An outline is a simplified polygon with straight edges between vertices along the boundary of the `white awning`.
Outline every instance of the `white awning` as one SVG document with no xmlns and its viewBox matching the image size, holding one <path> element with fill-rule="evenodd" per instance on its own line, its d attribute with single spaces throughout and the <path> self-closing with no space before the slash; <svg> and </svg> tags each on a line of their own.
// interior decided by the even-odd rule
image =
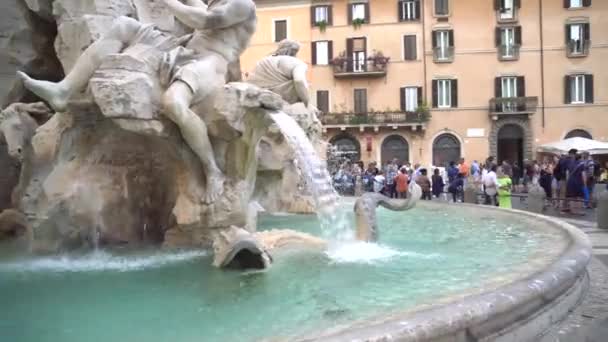
<svg viewBox="0 0 608 342">
<path fill-rule="evenodd" d="M 608 154 L 608 143 L 580 137 L 575 137 L 567 139 L 542 145 L 538 147 L 537 151 L 545 153 L 561 154 L 565 154 L 571 149 L 576 149 L 580 152 L 586 151 L 593 155 Z"/>
</svg>

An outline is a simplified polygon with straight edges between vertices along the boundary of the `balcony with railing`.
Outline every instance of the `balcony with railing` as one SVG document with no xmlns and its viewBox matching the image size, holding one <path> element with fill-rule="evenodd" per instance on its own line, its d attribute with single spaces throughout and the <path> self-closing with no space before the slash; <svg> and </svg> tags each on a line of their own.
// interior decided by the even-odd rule
<svg viewBox="0 0 608 342">
<path fill-rule="evenodd" d="M 329 113 L 321 116 L 321 120 L 325 128 L 351 126 L 416 126 L 424 124 L 428 122 L 430 118 L 428 112 L 422 111 L 417 112 L 386 112 L 364 113 L 359 114 L 353 113 Z"/>
<path fill-rule="evenodd" d="M 517 115 L 531 115 L 536 112 L 538 103 L 538 97 L 512 97 L 492 98 L 489 102 L 489 115 L 495 120 L 502 116 Z"/>
<path fill-rule="evenodd" d="M 566 49 L 567 57 L 586 57 L 589 53 L 589 49 L 591 45 L 591 40 L 570 40 L 567 44 Z"/>
<path fill-rule="evenodd" d="M 520 46 L 518 45 L 499 45 L 498 48 L 498 59 L 501 61 L 510 61 L 517 60 L 519 59 L 520 51 Z"/>
<path fill-rule="evenodd" d="M 433 54 L 434 62 L 437 63 L 449 63 L 453 62 L 454 56 L 454 48 L 453 46 L 449 46 L 445 47 L 438 46 L 434 48 L 433 49 Z"/>
<path fill-rule="evenodd" d="M 382 77 L 386 76 L 387 72 L 389 58 L 387 57 L 377 58 L 371 57 L 364 59 L 358 59 L 339 57 L 331 61 L 333 68 L 335 78 L 342 78 L 365 77 L 371 78 L 378 77 Z"/>
</svg>

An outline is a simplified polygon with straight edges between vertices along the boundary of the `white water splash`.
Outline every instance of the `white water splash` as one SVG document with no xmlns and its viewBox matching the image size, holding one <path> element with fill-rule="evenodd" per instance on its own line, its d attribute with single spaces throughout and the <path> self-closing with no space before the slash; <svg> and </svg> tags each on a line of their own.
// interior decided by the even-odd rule
<svg viewBox="0 0 608 342">
<path fill-rule="evenodd" d="M 353 242 L 342 243 L 330 246 L 326 252 L 326 255 L 335 263 L 341 264 L 346 263 L 351 263 L 372 264 L 384 261 L 387 261 L 397 257 L 403 257 L 425 259 L 432 259 L 441 258 L 441 255 L 434 253 L 429 254 L 407 251 L 399 251 L 387 246 L 375 243 L 355 241 Z"/>
<path fill-rule="evenodd" d="M 297 166 L 304 177 L 307 187 L 310 192 L 314 202 L 315 210 L 321 223 L 323 230 L 324 237 L 334 241 L 339 241 L 352 240 L 353 236 L 353 232 L 350 228 L 346 219 L 345 214 L 340 208 L 339 203 L 339 197 L 332 185 L 331 178 L 324 161 L 320 159 L 306 134 L 294 119 L 285 113 L 277 112 L 270 115 L 273 120 L 277 125 L 291 147 L 295 151 Z"/>
<path fill-rule="evenodd" d="M 63 272 L 116 271 L 123 272 L 161 267 L 166 265 L 173 264 L 202 257 L 208 254 L 206 251 L 188 251 L 173 253 L 160 253 L 149 255 L 116 255 L 103 251 L 95 251 L 95 252 L 79 256 L 73 255 L 68 255 L 45 257 L 39 257 L 0 264 L 0 271 L 18 271 L 33 272 L 40 271 Z"/>
</svg>

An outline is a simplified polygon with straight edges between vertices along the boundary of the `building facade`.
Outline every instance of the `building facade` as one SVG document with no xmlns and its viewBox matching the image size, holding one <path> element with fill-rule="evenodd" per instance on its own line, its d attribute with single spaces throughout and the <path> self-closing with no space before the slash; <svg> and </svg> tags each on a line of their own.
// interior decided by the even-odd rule
<svg viewBox="0 0 608 342">
<path fill-rule="evenodd" d="M 313 101 L 321 111 L 325 137 L 341 155 L 357 160 L 385 162 L 392 158 L 427 165 L 442 166 L 461 157 L 471 160 L 484 160 L 488 155 L 512 162 L 535 158 L 535 146 L 571 136 L 584 136 L 608 142 L 608 72 L 602 63 L 608 60 L 608 20 L 600 19 L 608 14 L 608 1 L 593 0 L 367 0 L 300 1 L 258 0 L 258 29 L 249 48 L 242 57 L 242 67 L 245 79 L 258 60 L 274 50 L 278 41 L 287 37 L 303 44 L 299 56 L 309 64 L 309 77 Z"/>
</svg>

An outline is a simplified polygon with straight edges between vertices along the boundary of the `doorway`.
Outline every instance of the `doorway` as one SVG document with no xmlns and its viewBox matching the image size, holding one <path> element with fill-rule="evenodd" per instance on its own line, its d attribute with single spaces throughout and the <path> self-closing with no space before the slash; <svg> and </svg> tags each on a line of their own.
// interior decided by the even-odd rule
<svg viewBox="0 0 608 342">
<path fill-rule="evenodd" d="M 386 163 L 396 158 L 399 164 L 401 165 L 409 161 L 409 145 L 405 139 L 399 135 L 391 135 L 384 140 L 382 144 L 381 153 L 381 162 L 383 167 Z"/>
<path fill-rule="evenodd" d="M 524 131 L 520 126 L 513 124 L 507 124 L 499 129 L 497 143 L 497 160 L 499 164 L 506 160 L 511 165 L 517 161 L 521 168 L 523 164 L 524 140 Z"/>
</svg>

